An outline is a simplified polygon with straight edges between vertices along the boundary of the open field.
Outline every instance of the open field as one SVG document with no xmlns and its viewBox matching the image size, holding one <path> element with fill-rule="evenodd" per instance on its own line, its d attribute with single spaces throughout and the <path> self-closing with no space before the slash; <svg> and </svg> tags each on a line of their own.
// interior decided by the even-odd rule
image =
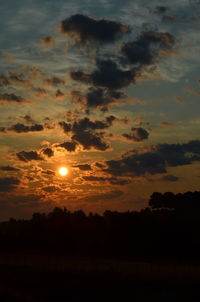
<svg viewBox="0 0 200 302">
<path fill-rule="evenodd" d="M 10 254 L 1 254 L 0 259 L 0 301 L 51 301 L 53 302 L 70 301 L 164 301 L 168 302 L 179 301 L 188 301 L 195 302 L 200 301 L 199 285 L 200 281 L 200 265 L 188 264 L 181 264 L 135 261 L 129 261 L 105 259 L 68 258 L 63 255 L 20 253 Z"/>
</svg>

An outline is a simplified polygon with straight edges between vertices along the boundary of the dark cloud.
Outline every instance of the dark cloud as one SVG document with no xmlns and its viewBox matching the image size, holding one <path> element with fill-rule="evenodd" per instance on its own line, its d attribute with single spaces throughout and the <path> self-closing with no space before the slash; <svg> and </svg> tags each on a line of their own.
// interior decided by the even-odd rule
<svg viewBox="0 0 200 302">
<path fill-rule="evenodd" d="M 5 178 L 0 178 L 0 192 L 9 192 L 15 190 L 20 183 L 20 180 L 18 178 L 14 177 L 3 177 Z"/>
<path fill-rule="evenodd" d="M 156 58 L 157 58 L 160 49 L 168 49 L 174 45 L 175 41 L 174 37 L 169 33 L 167 32 L 162 33 L 160 32 L 146 31 L 148 32 L 142 32 L 139 37 L 136 41 L 127 42 L 122 44 L 121 51 L 124 57 L 122 58 L 122 62 L 128 64 L 137 65 L 141 68 L 146 65 L 149 65 L 154 63 Z"/>
<path fill-rule="evenodd" d="M 87 181 L 102 182 L 108 181 L 110 178 L 106 177 L 96 176 L 88 175 L 90 176 L 83 176 L 82 178 Z"/>
<path fill-rule="evenodd" d="M 44 154 L 49 157 L 52 157 L 54 155 L 54 151 L 50 148 L 46 148 L 42 150 L 43 154 Z"/>
<path fill-rule="evenodd" d="M 124 99 L 126 96 L 122 91 L 110 90 L 111 89 L 93 87 L 89 87 L 87 92 L 83 95 L 78 91 L 73 90 L 71 93 L 73 98 L 80 103 L 83 104 L 87 111 L 93 108 L 98 108 L 103 111 L 107 111 L 108 109 L 108 105 L 112 104 L 117 102 L 117 100 Z"/>
<path fill-rule="evenodd" d="M 146 139 L 148 139 L 149 135 L 149 133 L 143 128 L 139 127 L 137 128 L 132 128 L 132 133 L 130 134 L 123 134 L 123 137 L 127 138 L 129 140 L 137 142 L 140 142 Z"/>
<path fill-rule="evenodd" d="M 112 121 L 110 122 L 106 121 L 102 121 L 96 120 L 97 121 L 92 121 L 88 118 L 86 117 L 82 119 L 81 119 L 73 124 L 72 129 L 73 132 L 76 133 L 80 131 L 84 131 L 89 129 L 92 130 L 101 130 L 109 127 L 112 123 Z"/>
<path fill-rule="evenodd" d="M 73 124 L 67 123 L 63 121 L 61 122 L 59 122 L 59 124 L 63 129 L 65 133 L 72 132 L 75 134 L 78 132 L 88 130 L 100 130 L 105 129 L 111 126 L 114 120 L 116 120 L 116 117 L 112 116 L 107 116 L 109 117 L 106 117 L 105 121 L 100 121 L 98 120 L 92 121 L 88 118 L 86 117 L 74 122 Z"/>
<path fill-rule="evenodd" d="M 63 121 L 61 122 L 59 122 L 59 124 L 65 133 L 67 133 L 71 131 L 72 129 L 72 128 L 71 124 L 67 123 Z"/>
<path fill-rule="evenodd" d="M 86 117 L 77 121 L 76 120 L 73 124 L 62 122 L 58 123 L 63 129 L 65 133 L 71 132 L 72 134 L 72 138 L 71 136 L 72 141 L 71 143 L 67 142 L 67 150 L 69 146 L 69 144 L 74 143 L 82 145 L 82 147 L 86 150 L 88 150 L 92 148 L 103 151 L 107 149 L 109 147 L 106 142 L 103 141 L 103 137 L 104 133 L 100 132 L 101 133 L 97 133 L 96 130 L 103 130 L 111 126 L 113 122 L 116 118 L 113 116 L 108 116 L 104 121 L 94 120 L 96 121 L 91 121 L 90 119 Z M 62 144 L 58 146 L 64 147 L 66 143 Z"/>
<path fill-rule="evenodd" d="M 191 150 L 194 148 L 189 148 L 190 142 L 187 144 L 161 144 L 157 145 L 156 150 L 157 152 L 163 156 L 163 159 L 165 159 L 167 165 L 169 166 L 173 166 L 186 165 L 191 163 L 192 159 L 190 156 L 187 156 L 187 152 L 190 152 L 194 153 L 194 150 Z M 200 141 L 198 145 L 200 146 Z"/>
<path fill-rule="evenodd" d="M 173 175 L 167 174 L 169 175 L 165 175 L 159 179 L 162 181 L 175 182 L 179 180 L 179 178 Z"/>
<path fill-rule="evenodd" d="M 19 169 L 11 166 L 1 166 L 0 169 L 2 171 L 19 171 Z"/>
<path fill-rule="evenodd" d="M 168 167 L 180 166 L 190 164 L 194 161 L 200 161 L 200 141 L 196 141 L 191 141 L 187 143 L 183 144 L 159 144 L 155 146 L 151 150 L 144 153 L 138 153 L 135 151 L 132 153 L 124 155 L 121 159 L 117 160 L 111 160 L 106 162 L 108 168 L 103 170 L 110 174 L 116 176 L 139 176 L 147 174 L 145 173 L 152 174 L 166 173 Z"/>
<path fill-rule="evenodd" d="M 53 193 L 59 190 L 59 187 L 52 185 L 44 187 L 43 186 L 42 190 L 49 193 Z"/>
<path fill-rule="evenodd" d="M 148 152 L 148 153 L 132 155 L 122 158 L 124 159 L 117 160 L 113 160 L 107 161 L 108 168 L 104 170 L 106 171 L 110 174 L 116 176 L 139 176 L 147 174 L 145 173 L 153 174 L 162 173 L 166 173 L 166 166 L 165 161 L 161 155 L 155 152 Z"/>
<path fill-rule="evenodd" d="M 80 165 L 75 165 L 72 167 L 78 168 L 83 171 L 87 171 L 92 170 L 91 166 L 88 164 L 78 164 Z"/>
<path fill-rule="evenodd" d="M 17 156 L 20 161 L 28 162 L 32 160 L 43 160 L 43 158 L 35 151 L 21 151 L 15 154 L 17 155 Z"/>
<path fill-rule="evenodd" d="M 62 21 L 61 26 L 61 32 L 66 34 L 77 42 L 84 44 L 88 42 L 99 43 L 101 44 L 106 43 L 114 42 L 118 39 L 125 33 L 129 33 L 130 29 L 126 26 L 118 22 L 113 21 L 104 19 L 97 20 L 91 17 L 84 15 L 80 14 L 76 14 Z"/>
<path fill-rule="evenodd" d="M 61 144 L 58 145 L 58 147 L 61 147 L 65 149 L 70 152 L 74 152 L 76 150 L 77 144 L 77 143 L 73 141 L 71 142 L 65 142 Z"/>
<path fill-rule="evenodd" d="M 184 151 L 187 152 L 196 154 L 200 154 L 200 141 L 198 140 L 193 140 L 187 143 L 183 144 Z"/>
<path fill-rule="evenodd" d="M 29 126 L 25 125 L 21 123 L 16 123 L 18 124 L 13 125 L 9 128 L 7 129 L 18 133 L 20 133 L 35 132 L 44 130 L 44 129 L 43 125 L 37 124 Z"/>
<path fill-rule="evenodd" d="M 12 93 L 11 94 L 5 93 L 0 93 L 0 102 L 7 102 L 22 103 L 26 103 L 29 102 L 20 96 L 18 96 Z"/>
<path fill-rule="evenodd" d="M 87 74 L 80 70 L 78 71 L 70 72 L 70 76 L 73 80 L 78 81 L 96 86 L 103 87 L 107 88 L 111 90 L 119 89 L 131 85 L 129 84 L 133 83 L 136 76 L 138 72 L 136 68 L 129 70 L 121 69 L 116 62 L 113 61 L 109 59 L 108 60 L 96 59 L 96 63 L 97 69 L 92 72 Z"/>
<path fill-rule="evenodd" d="M 71 79 L 90 85 L 86 93 L 82 94 L 78 91 L 72 91 L 72 96 L 79 102 L 83 104 L 86 109 L 87 114 L 91 108 L 98 108 L 103 111 L 108 110 L 108 105 L 116 102 L 125 97 L 125 94 L 119 90 L 133 84 L 141 75 L 141 73 L 145 66 L 154 64 L 161 53 L 161 50 L 167 52 L 175 43 L 175 38 L 169 32 L 142 31 L 136 40 L 123 43 L 118 55 L 112 55 L 112 60 L 109 54 L 104 54 L 104 59 L 99 55 L 95 60 L 96 68 L 90 72 L 85 72 L 81 69 L 69 73 Z"/>
<path fill-rule="evenodd" d="M 106 119 L 107 123 L 111 125 L 112 125 L 113 122 L 118 120 L 115 116 L 111 115 L 109 116 L 107 116 Z"/>
<path fill-rule="evenodd" d="M 105 167 L 104 166 L 103 164 L 97 162 L 95 163 L 96 167 L 101 168 Z"/>
<path fill-rule="evenodd" d="M 88 150 L 92 148 L 94 148 L 101 151 L 104 151 L 109 148 L 108 144 L 102 140 L 102 135 L 98 133 L 93 133 L 89 131 L 80 131 L 75 133 L 72 137 L 72 139 L 82 145 L 82 146 L 84 150 Z"/>
</svg>

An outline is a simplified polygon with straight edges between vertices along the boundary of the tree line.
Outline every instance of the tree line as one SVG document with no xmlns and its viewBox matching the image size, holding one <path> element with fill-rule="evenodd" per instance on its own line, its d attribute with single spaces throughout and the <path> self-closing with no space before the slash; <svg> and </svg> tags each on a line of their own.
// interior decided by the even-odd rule
<svg viewBox="0 0 200 302">
<path fill-rule="evenodd" d="M 200 191 L 174 194 L 170 192 L 162 193 L 155 192 L 150 196 L 148 207 L 140 211 L 132 211 L 120 212 L 106 210 L 103 215 L 92 213 L 86 214 L 81 210 L 72 212 L 65 208 L 56 207 L 49 214 L 41 213 L 34 213 L 30 220 L 21 219 L 17 220 L 12 218 L 8 221 L 0 223 L 0 251 L 49 251 L 63 253 L 75 256 L 103 257 L 132 258 L 152 258 L 161 259 L 166 258 L 183 260 L 200 259 Z"/>
</svg>

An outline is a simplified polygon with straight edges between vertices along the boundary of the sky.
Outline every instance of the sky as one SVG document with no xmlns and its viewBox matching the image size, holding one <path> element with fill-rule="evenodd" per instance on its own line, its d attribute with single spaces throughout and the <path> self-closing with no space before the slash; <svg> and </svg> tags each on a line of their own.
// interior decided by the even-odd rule
<svg viewBox="0 0 200 302">
<path fill-rule="evenodd" d="M 171 191 L 175 193 L 198 190 L 200 177 L 200 142 L 199 138 L 200 118 L 200 87 L 199 64 L 200 42 L 200 0 L 149 1 L 75 0 L 42 0 L 0 0 L 1 18 L 0 55 L 0 221 L 11 218 L 28 218 L 35 212 L 49 212 L 54 206 L 65 207 L 70 210 L 80 210 L 102 213 L 106 210 L 128 211 L 137 210 L 147 207 L 151 193 Z M 58 173 L 60 167 L 67 167 L 69 172 L 65 177 Z"/>
</svg>

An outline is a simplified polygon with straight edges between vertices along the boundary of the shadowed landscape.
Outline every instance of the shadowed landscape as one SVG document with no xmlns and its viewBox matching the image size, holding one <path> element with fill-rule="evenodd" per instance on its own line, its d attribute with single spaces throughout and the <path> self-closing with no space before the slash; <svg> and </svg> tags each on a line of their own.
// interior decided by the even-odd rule
<svg viewBox="0 0 200 302">
<path fill-rule="evenodd" d="M 0 235 L 1 249 L 0 266 L 1 270 L 0 281 L 0 293 L 1 301 L 122 301 L 199 301 L 200 259 L 200 192 L 190 192 L 175 194 L 170 192 L 162 193 L 155 192 L 150 196 L 149 207 L 139 212 L 125 212 L 105 211 L 103 215 L 90 213 L 87 215 L 82 211 L 69 212 L 66 208 L 56 208 L 48 214 L 40 213 L 34 213 L 30 220 L 17 220 L 13 218 L 0 224 Z"/>
</svg>

